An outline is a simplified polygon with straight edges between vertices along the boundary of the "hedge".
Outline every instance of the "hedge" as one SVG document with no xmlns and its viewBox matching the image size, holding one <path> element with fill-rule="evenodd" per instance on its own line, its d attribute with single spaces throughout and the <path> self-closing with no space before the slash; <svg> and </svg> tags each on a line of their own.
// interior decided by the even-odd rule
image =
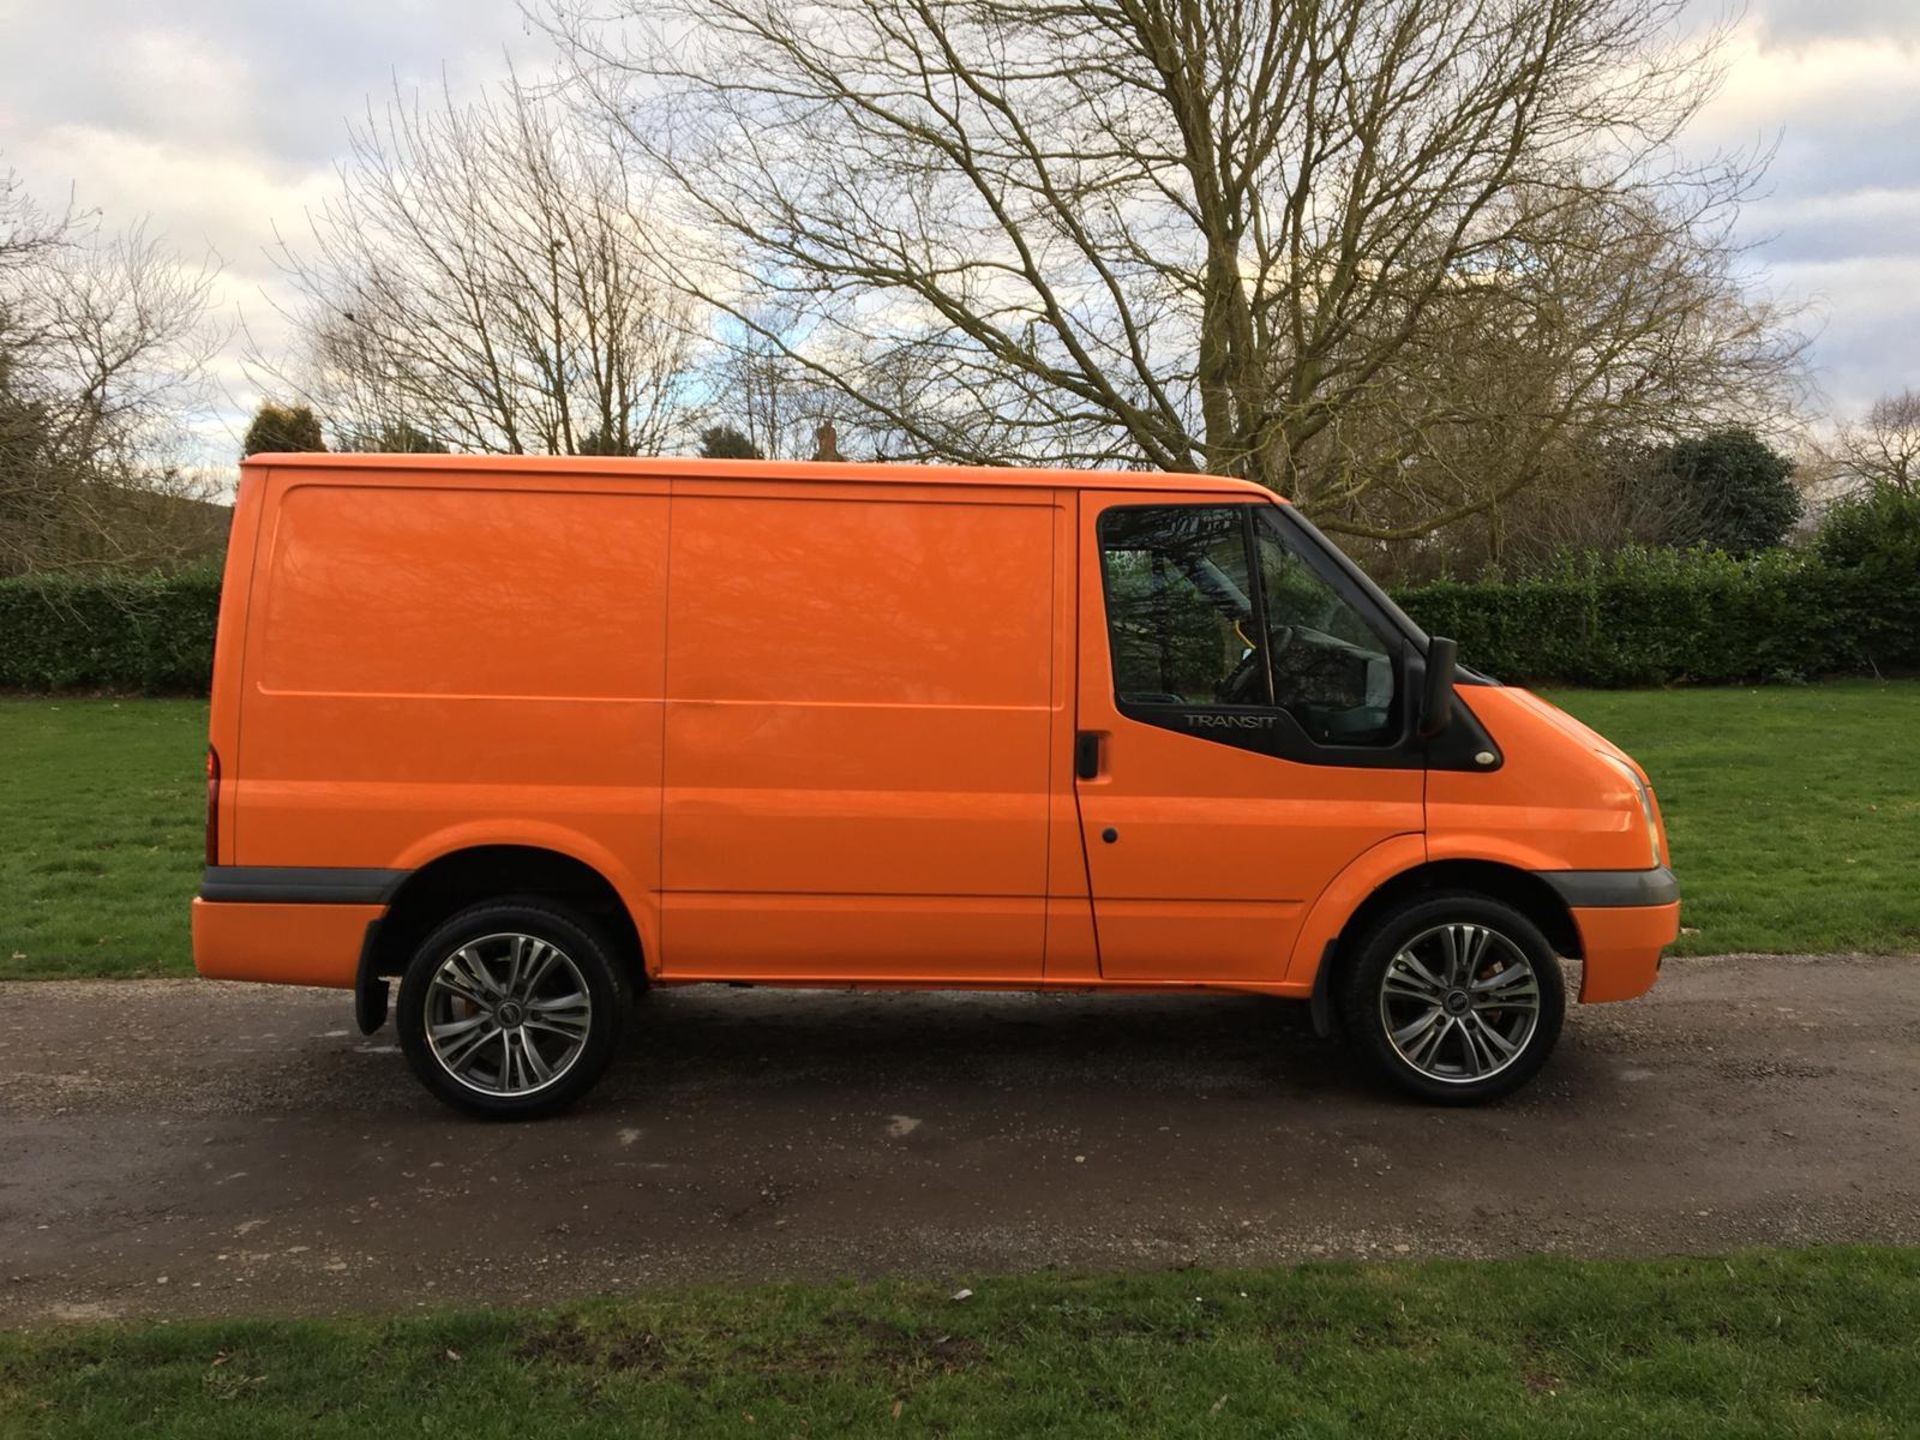
<svg viewBox="0 0 1920 1440">
<path fill-rule="evenodd" d="M 1712 551 L 1635 550 L 1565 559 L 1548 573 L 1523 579 L 1436 583 L 1398 592 L 1398 601 L 1428 631 L 1457 639 L 1463 661 L 1501 679 L 1599 686 L 1792 681 L 1836 674 L 1920 671 L 1920 564 L 1879 542 L 1861 556 L 1775 549 L 1743 561 Z M 204 694 L 208 687 L 219 578 L 205 571 L 173 577 L 0 579 L 0 688 L 39 691 L 76 689 Z"/>
<path fill-rule="evenodd" d="M 1492 583 L 1441 582 L 1402 592 L 1395 597 L 1425 630 L 1457 639 L 1462 660 L 1499 678 L 1608 687 L 1663 684 L 1794 681 L 1839 674 L 1902 672 L 1920 668 L 1920 569 L 1901 572 L 1829 565 L 1815 555 L 1775 549 L 1741 562 L 1716 552 L 1638 551 L 1564 566 L 1538 578 Z"/>
<path fill-rule="evenodd" d="M 206 694 L 209 688 L 220 581 L 216 571 L 198 570 L 173 576 L 19 577 L 0 580 L 0 688 L 34 691 L 97 690 L 159 694 Z"/>
</svg>

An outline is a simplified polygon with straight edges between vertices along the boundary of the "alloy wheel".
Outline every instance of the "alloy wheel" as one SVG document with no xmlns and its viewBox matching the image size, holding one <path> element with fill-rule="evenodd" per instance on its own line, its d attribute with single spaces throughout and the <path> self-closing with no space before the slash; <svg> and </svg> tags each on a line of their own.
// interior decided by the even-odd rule
<svg viewBox="0 0 1920 1440">
<path fill-rule="evenodd" d="M 1506 1070 L 1522 1055 L 1540 1023 L 1542 990 L 1531 960 L 1517 943 L 1497 930 L 1475 923 L 1446 923 L 1420 932 L 1396 951 L 1385 969 L 1379 991 L 1380 1016 L 1391 1047 L 1406 1064 L 1430 1080 L 1462 1085 L 1483 1081 Z"/>
<path fill-rule="evenodd" d="M 488 1096 L 525 1096 L 545 1089 L 560 1080 L 582 1056 L 591 1030 L 592 1002 L 585 978 L 573 959 L 551 942 L 534 935 L 508 932 L 470 939 L 448 954 L 433 974 L 425 999 L 425 1033 L 431 1053 L 447 1075 L 466 1088 Z"/>
</svg>

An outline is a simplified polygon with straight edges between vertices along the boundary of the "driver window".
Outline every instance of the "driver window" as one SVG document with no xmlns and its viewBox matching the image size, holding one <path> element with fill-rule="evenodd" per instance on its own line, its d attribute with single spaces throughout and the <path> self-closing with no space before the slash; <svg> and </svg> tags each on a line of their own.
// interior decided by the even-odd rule
<svg viewBox="0 0 1920 1440">
<path fill-rule="evenodd" d="M 1244 506 L 1112 508 L 1100 517 L 1099 528 L 1117 696 L 1120 702 L 1194 707 L 1269 705 L 1265 667 L 1254 643 L 1255 628 Z"/>
<path fill-rule="evenodd" d="M 1269 630 L 1273 683 L 1277 700 L 1314 740 L 1327 744 L 1358 745 L 1383 743 L 1394 739 L 1395 673 L 1388 646 L 1360 613 L 1290 547 L 1273 515 L 1261 512 L 1254 531 Z"/>
</svg>

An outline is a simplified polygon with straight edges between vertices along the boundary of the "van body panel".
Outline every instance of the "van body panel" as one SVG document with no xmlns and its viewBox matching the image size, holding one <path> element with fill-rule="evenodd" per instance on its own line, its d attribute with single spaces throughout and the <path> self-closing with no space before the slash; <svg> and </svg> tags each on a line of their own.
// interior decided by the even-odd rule
<svg viewBox="0 0 1920 1440">
<path fill-rule="evenodd" d="M 264 507 L 262 499 L 268 472 L 243 472 L 237 491 L 224 561 L 213 657 L 213 675 L 238 680 L 242 668 L 257 550 L 257 535 Z M 242 692 L 238 683 L 214 684 L 209 691 L 209 744 L 226 774 L 237 774 L 242 713 Z M 229 861 L 236 852 L 236 789 L 232 783 L 222 783 L 215 798 L 216 852 L 208 857 L 214 864 Z"/>
<path fill-rule="evenodd" d="M 628 890 L 644 897 L 658 886 L 658 813 L 667 505 L 664 487 L 598 485 L 555 491 L 533 476 L 473 475 L 460 468 L 396 477 L 388 484 L 339 484 L 336 474 L 276 466 L 263 486 L 272 517 L 262 528 L 245 644 L 240 751 L 232 785 L 238 864 L 275 866 L 340 865 L 410 868 L 466 844 L 546 843 L 570 853 L 616 856 Z"/>
<path fill-rule="evenodd" d="M 1077 738 L 1078 632 L 1082 566 L 1079 550 L 1079 515 L 1077 491 L 1055 490 L 1053 516 L 1056 565 L 1054 592 L 1054 649 L 1049 750 L 1047 900 L 1044 978 L 1049 984 L 1082 985 L 1100 982 L 1099 961 L 1080 812 L 1073 778 Z"/>
<path fill-rule="evenodd" d="M 1489 860 L 1528 870 L 1641 870 L 1650 866 L 1650 841 L 1631 782 L 1607 756 L 1559 723 L 1538 698 L 1512 687 L 1470 686 L 1460 688 L 1455 702 L 1469 707 L 1496 741 L 1504 758 L 1499 770 L 1481 774 L 1434 769 L 1427 777 L 1428 858 Z"/>
<path fill-rule="evenodd" d="M 1039 984 L 1046 909 L 1044 898 L 744 893 L 700 896 L 666 895 L 662 916 L 665 962 L 657 978 L 664 983 L 725 979 L 763 985 L 911 983 L 934 989 L 978 984 L 992 988 L 1031 988 Z M 702 956 L 712 957 L 710 973 L 700 969 Z"/>
<path fill-rule="evenodd" d="M 369 924 L 384 914 L 384 904 L 264 903 L 213 901 L 195 898 L 191 912 L 192 942 L 197 973 L 209 977 L 351 989 L 355 982 L 359 955 Z"/>
<path fill-rule="evenodd" d="M 1100 773 L 1077 781 L 1102 977 L 1108 981 L 1279 982 L 1289 980 L 1290 958 L 1306 909 L 1355 858 L 1394 836 L 1417 837 L 1423 828 L 1423 769 L 1304 764 L 1226 744 L 1203 733 L 1181 733 L 1126 717 L 1118 708 L 1098 561 L 1100 515 L 1113 506 L 1206 506 L 1240 498 L 1175 490 L 1156 492 L 1084 490 L 1081 494 L 1081 581 L 1079 729 L 1102 735 Z"/>
<path fill-rule="evenodd" d="M 495 795 L 483 786 L 450 790 L 441 797 L 442 815 L 457 817 L 438 828 L 423 831 L 395 858 L 394 867 L 406 875 L 460 852 L 495 846 L 512 846 L 552 852 L 586 866 L 604 878 L 621 899 L 641 939 L 643 958 L 650 976 L 658 970 L 660 924 L 656 873 L 641 873 L 633 864 L 636 854 L 643 864 L 657 855 L 657 830 L 638 837 L 632 847 L 621 849 L 621 835 L 634 832 L 625 822 L 628 812 L 645 807 L 657 817 L 658 790 L 630 792 L 603 786 L 590 797 L 599 811 L 569 813 L 557 806 L 549 816 L 503 814 L 495 808 Z M 507 802 L 530 812 L 540 801 L 524 794 Z"/>
<path fill-rule="evenodd" d="M 1050 761 L 1057 698 L 1054 490 L 774 484 L 677 487 L 672 503 L 663 805 L 663 973 L 669 978 L 864 978 L 924 972 L 931 976 L 1038 982 L 1045 951 Z"/>
<path fill-rule="evenodd" d="M 1625 750 L 1564 710 L 1535 693 L 1518 686 L 1504 686 L 1504 699 L 1514 707 L 1526 710 L 1565 734 L 1584 748 L 1608 755 L 1630 766 L 1645 779 L 1645 773 Z"/>
<path fill-rule="evenodd" d="M 1047 905 L 1046 953 L 1044 979 L 1047 985 L 1076 988 L 1100 985 L 1099 954 L 1091 901 L 1083 886 L 1079 895 L 1049 895 Z M 1077 850 L 1072 859 L 1075 865 L 1081 864 Z M 1077 847 L 1077 816 L 1074 822 Z"/>
<path fill-rule="evenodd" d="M 306 473 L 349 471 L 358 483 L 438 483 L 451 472 L 483 482 L 494 478 L 515 486 L 532 477 L 545 484 L 627 487 L 646 482 L 670 483 L 684 493 L 739 484 L 790 483 L 864 488 L 871 483 L 941 487 L 1043 489 L 1091 486 L 1107 490 L 1207 490 L 1269 504 L 1277 500 L 1273 492 L 1251 481 L 1213 475 L 1182 475 L 1130 470 L 1065 470 L 1035 467 L 794 461 L 719 461 L 688 457 L 618 457 L 507 455 L 359 454 L 347 452 L 294 452 L 256 455 L 243 462 L 243 468 L 296 467 Z"/>
<path fill-rule="evenodd" d="M 1287 982 L 1301 993 L 1310 993 L 1327 949 L 1366 900 L 1388 882 L 1423 865 L 1428 860 L 1427 837 L 1422 834 L 1404 834 L 1387 837 L 1355 858 L 1328 883 L 1311 905 L 1299 927 L 1284 973 Z"/>
</svg>

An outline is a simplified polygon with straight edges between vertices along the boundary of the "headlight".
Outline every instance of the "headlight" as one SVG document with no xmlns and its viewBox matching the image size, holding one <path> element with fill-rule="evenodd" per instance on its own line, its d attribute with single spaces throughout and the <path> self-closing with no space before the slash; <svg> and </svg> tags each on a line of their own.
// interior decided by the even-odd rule
<svg viewBox="0 0 1920 1440">
<path fill-rule="evenodd" d="M 1659 829 L 1651 796 L 1647 786 L 1637 771 L 1630 765 L 1611 754 L 1604 752 L 1596 752 L 1616 767 L 1631 783 L 1642 813 L 1650 855 L 1650 868 L 1658 868 L 1661 864 Z"/>
</svg>

